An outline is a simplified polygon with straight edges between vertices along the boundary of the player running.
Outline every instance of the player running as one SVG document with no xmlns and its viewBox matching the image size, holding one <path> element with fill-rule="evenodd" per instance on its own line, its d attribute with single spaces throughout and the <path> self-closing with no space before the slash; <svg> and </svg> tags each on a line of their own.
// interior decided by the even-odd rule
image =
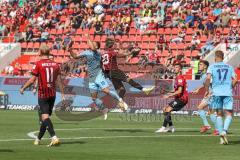
<svg viewBox="0 0 240 160">
<path fill-rule="evenodd" d="M 210 92 L 209 93 L 209 89 L 211 78 L 212 80 L 212 89 L 213 103 L 213 107 L 217 112 L 216 125 L 220 135 L 220 144 L 228 144 L 227 136 L 227 132 L 232 121 L 233 107 L 233 89 L 236 85 L 237 84 L 237 80 L 233 67 L 223 62 L 224 57 L 224 53 L 219 50 L 215 52 L 215 63 L 211 65 L 210 66 L 207 71 L 207 77 L 205 85 L 206 91 L 205 95 L 208 96 Z M 223 115 L 225 111 L 225 119 L 223 124 Z"/>
<path fill-rule="evenodd" d="M 171 92 L 164 96 L 164 98 L 167 98 L 174 97 L 174 100 L 170 102 L 167 106 L 163 108 L 164 116 L 164 121 L 162 127 L 156 131 L 157 133 L 172 132 L 172 133 L 175 132 L 171 117 L 171 112 L 174 111 L 178 111 L 182 109 L 187 103 L 188 102 L 188 98 L 187 85 L 186 80 L 182 74 L 182 65 L 179 63 L 181 62 L 178 62 L 174 64 L 174 69 L 176 76 L 174 84 L 174 91 Z M 166 126 L 169 125 L 169 127 Z"/>
<path fill-rule="evenodd" d="M 108 110 L 107 109 L 103 104 L 102 99 L 101 101 L 98 97 L 97 99 L 98 93 L 98 91 L 101 91 L 109 95 L 118 101 L 118 105 L 121 109 L 126 110 L 127 110 L 128 106 L 127 105 L 123 100 L 124 99 L 120 98 L 116 92 L 109 90 L 109 86 L 105 77 L 102 71 L 101 64 L 101 55 L 98 50 L 100 47 L 100 43 L 98 42 L 92 42 L 90 39 L 89 35 L 87 35 L 88 39 L 88 44 L 90 48 L 90 49 L 83 52 L 77 55 L 78 54 L 74 53 L 72 49 L 69 49 L 70 53 L 73 58 L 77 59 L 81 57 L 86 57 L 87 61 L 88 70 L 89 78 L 89 87 L 92 99 L 98 107 L 99 109 L 103 111 L 105 117 L 104 118 L 105 120 L 107 115 L 106 114 Z"/>
<path fill-rule="evenodd" d="M 147 88 L 142 87 L 139 83 L 136 82 L 132 79 L 127 76 L 123 71 L 118 68 L 117 58 L 118 54 L 119 53 L 115 51 L 114 47 L 115 43 L 114 39 L 108 38 L 106 41 L 105 51 L 103 55 L 102 56 L 102 60 L 103 68 L 105 76 L 111 80 L 113 85 L 115 89 L 118 93 L 121 98 L 124 98 L 124 96 L 126 92 L 126 90 L 123 84 L 123 82 L 125 82 L 129 84 L 133 87 L 138 89 L 142 91 L 146 94 L 148 95 L 151 91 L 152 92 L 155 87 L 154 86 Z"/>
<path fill-rule="evenodd" d="M 39 145 L 40 141 L 44 135 L 47 129 L 51 137 L 51 143 L 47 146 L 53 146 L 58 145 L 61 143 L 60 142 L 57 136 L 56 136 L 52 122 L 50 118 L 53 109 L 56 96 L 56 84 L 58 85 L 61 91 L 62 95 L 62 99 L 64 99 L 63 94 L 64 89 L 62 84 L 61 82 L 60 69 L 59 65 L 55 62 L 49 59 L 49 56 L 50 50 L 47 45 L 41 45 L 40 50 L 40 54 L 41 60 L 37 61 L 32 71 L 32 75 L 33 75 L 24 85 L 20 90 L 20 93 L 23 94 L 25 89 L 29 87 L 30 85 L 34 84 L 37 79 L 38 79 L 38 101 L 41 118 L 42 123 L 41 124 L 38 136 L 34 141 L 34 145 Z"/>
<path fill-rule="evenodd" d="M 204 133 L 211 129 L 211 127 L 209 123 L 208 122 L 204 109 L 207 107 L 209 107 L 210 118 L 215 127 L 215 130 L 214 129 L 213 135 L 217 135 L 219 134 L 217 130 L 216 131 L 216 126 L 215 126 L 216 122 L 216 115 L 214 114 L 214 110 L 212 108 L 212 104 L 211 106 L 212 100 L 211 94 L 206 97 L 204 97 L 200 104 L 197 106 L 199 115 L 201 118 L 203 122 L 204 126 L 201 127 L 200 130 L 201 133 Z M 202 85 L 198 88 L 193 91 L 193 94 L 198 94 L 200 90 L 204 88 L 204 86 L 206 79 L 207 75 L 206 73 L 209 66 L 209 62 L 205 60 L 200 60 L 199 65 L 199 70 L 201 73 L 201 77 L 200 81 L 202 82 Z M 211 91 L 211 85 L 209 90 Z"/>
</svg>

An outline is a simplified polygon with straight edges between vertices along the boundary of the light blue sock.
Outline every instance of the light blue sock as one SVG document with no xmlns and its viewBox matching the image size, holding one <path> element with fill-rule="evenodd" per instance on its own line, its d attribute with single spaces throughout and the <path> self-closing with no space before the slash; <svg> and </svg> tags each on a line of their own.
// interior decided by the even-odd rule
<svg viewBox="0 0 240 160">
<path fill-rule="evenodd" d="M 212 122 L 214 125 L 215 129 L 217 129 L 216 120 L 217 116 L 214 114 L 210 114 L 210 118 Z"/>
<path fill-rule="evenodd" d="M 219 134 L 221 134 L 223 130 L 223 121 L 222 117 L 218 116 L 217 117 L 216 121 L 217 129 L 219 132 Z"/>
<path fill-rule="evenodd" d="M 95 101 L 94 101 L 98 108 L 101 109 L 105 108 L 103 104 L 102 100 L 101 100 L 97 98 Z"/>
<path fill-rule="evenodd" d="M 224 123 L 224 129 L 223 127 L 224 131 L 228 131 L 230 125 L 232 121 L 232 116 L 226 116 Z"/>
<path fill-rule="evenodd" d="M 206 114 L 204 110 L 198 110 L 199 115 L 201 118 L 203 122 L 204 126 L 210 126 L 207 120 Z"/>
<path fill-rule="evenodd" d="M 109 91 L 109 95 L 113 97 L 115 99 L 119 101 L 121 99 L 118 94 L 114 91 Z"/>
</svg>

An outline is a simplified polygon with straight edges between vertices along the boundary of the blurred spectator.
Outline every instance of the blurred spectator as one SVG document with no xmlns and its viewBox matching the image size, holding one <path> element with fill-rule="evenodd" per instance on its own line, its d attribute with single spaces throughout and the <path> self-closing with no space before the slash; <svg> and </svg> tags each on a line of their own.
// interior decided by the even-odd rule
<svg viewBox="0 0 240 160">
<path fill-rule="evenodd" d="M 203 23 L 201 19 L 199 19 L 198 22 L 197 28 L 197 32 L 199 32 L 202 37 L 203 34 L 205 29 L 205 25 Z"/>
<path fill-rule="evenodd" d="M 213 36 L 210 35 L 206 42 L 204 46 L 201 47 L 201 49 L 200 56 L 203 57 L 205 56 L 205 54 L 212 50 L 214 47 L 214 41 Z"/>
<path fill-rule="evenodd" d="M 206 24 L 206 26 L 205 31 L 208 36 L 211 34 L 213 34 L 215 30 L 215 26 L 214 25 L 213 20 L 209 19 Z"/>
<path fill-rule="evenodd" d="M 151 21 L 148 25 L 147 30 L 142 34 L 156 34 L 157 32 L 157 24 L 153 21 L 155 20 L 151 20 Z"/>
<path fill-rule="evenodd" d="M 3 22 L 0 21 L 0 36 L 4 36 L 6 31 L 6 27 L 3 23 Z"/>
<path fill-rule="evenodd" d="M 159 59 L 157 58 L 159 58 L 156 52 L 157 51 L 152 51 L 149 53 L 150 52 L 145 53 L 148 55 L 148 62 L 149 60 L 148 64 L 153 65 L 159 64 Z"/>
<path fill-rule="evenodd" d="M 67 50 L 68 48 L 72 46 L 73 42 L 72 41 L 72 37 L 71 39 L 70 33 L 67 33 L 66 37 L 63 39 L 63 44 L 62 45 L 63 49 Z"/>
<path fill-rule="evenodd" d="M 18 63 L 16 63 L 13 70 L 13 74 L 14 76 L 18 76 L 23 75 L 22 72 L 22 68 L 20 64 Z"/>
<path fill-rule="evenodd" d="M 49 40 L 50 33 L 49 35 L 48 29 L 45 29 L 41 34 L 40 38 L 37 40 L 41 42 L 46 42 L 48 40 Z"/>
<path fill-rule="evenodd" d="M 5 73 L 8 75 L 13 75 L 14 67 L 11 65 L 9 65 L 5 67 Z"/>
<path fill-rule="evenodd" d="M 184 33 L 181 29 L 180 32 L 179 32 L 177 37 L 172 39 L 171 42 L 174 43 L 182 43 L 184 41 L 186 33 L 185 35 L 185 31 Z"/>
<path fill-rule="evenodd" d="M 159 50 L 160 49 L 161 51 L 165 51 L 163 50 L 168 49 L 170 52 L 170 49 L 167 41 L 165 37 L 165 34 L 162 35 L 160 35 L 159 38 L 157 45 Z"/>
<path fill-rule="evenodd" d="M 32 28 L 33 27 L 28 27 L 27 30 L 25 40 L 26 41 L 28 42 L 32 40 L 34 34 Z"/>
<path fill-rule="evenodd" d="M 191 50 L 191 52 L 194 50 L 198 49 L 201 42 L 199 38 L 199 36 L 194 35 L 192 38 L 190 46 L 189 46 L 186 48 Z"/>
<path fill-rule="evenodd" d="M 185 24 L 189 27 L 193 27 L 194 25 L 194 15 L 190 12 L 189 11 L 185 20 Z"/>
<path fill-rule="evenodd" d="M 138 64 L 139 64 L 139 68 L 145 68 L 149 61 L 148 60 L 148 56 L 147 58 L 146 54 L 142 54 L 140 57 Z"/>
<path fill-rule="evenodd" d="M 61 50 L 63 41 L 60 35 L 58 35 L 55 39 L 54 41 L 53 48 L 54 49 Z"/>
<path fill-rule="evenodd" d="M 218 2 L 215 8 L 212 12 L 214 16 L 218 16 L 222 13 L 222 9 L 220 8 L 220 4 Z"/>
<path fill-rule="evenodd" d="M 95 34 L 102 34 L 103 28 L 102 23 L 99 21 L 98 20 L 94 26 L 95 30 Z"/>
<path fill-rule="evenodd" d="M 134 43 L 130 44 L 128 48 L 128 52 L 126 62 L 128 62 L 132 59 L 131 58 L 137 57 L 139 54 L 141 50 L 141 49 L 138 45 L 138 43 L 132 44 Z"/>
<path fill-rule="evenodd" d="M 233 16 L 231 17 L 234 19 L 240 19 L 240 2 L 237 7 L 236 5 L 234 6 L 235 8 L 232 13 Z"/>
</svg>

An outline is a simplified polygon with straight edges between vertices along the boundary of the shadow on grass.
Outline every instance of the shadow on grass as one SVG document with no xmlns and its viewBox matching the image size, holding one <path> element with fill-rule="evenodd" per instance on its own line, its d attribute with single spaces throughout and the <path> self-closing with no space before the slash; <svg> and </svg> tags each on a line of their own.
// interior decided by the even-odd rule
<svg viewBox="0 0 240 160">
<path fill-rule="evenodd" d="M 14 151 L 10 149 L 0 149 L 0 153 L 5 153 L 3 152 L 10 153 L 14 153 Z"/>
<path fill-rule="evenodd" d="M 85 144 L 87 142 L 83 141 L 75 140 L 76 141 L 73 140 L 71 141 L 65 141 L 61 142 L 62 145 L 69 144 L 67 145 L 71 144 L 69 145 L 74 144 Z"/>
<path fill-rule="evenodd" d="M 236 140 L 238 141 L 229 141 L 229 144 L 232 145 L 240 145 L 240 140 Z"/>
</svg>

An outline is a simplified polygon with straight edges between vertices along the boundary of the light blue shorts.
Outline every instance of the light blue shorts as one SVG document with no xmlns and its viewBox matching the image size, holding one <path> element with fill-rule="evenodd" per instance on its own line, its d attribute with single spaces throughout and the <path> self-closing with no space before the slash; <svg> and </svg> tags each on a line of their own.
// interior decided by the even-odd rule
<svg viewBox="0 0 240 160">
<path fill-rule="evenodd" d="M 106 79 L 102 73 L 100 73 L 94 80 L 90 80 L 89 85 L 90 93 L 95 93 L 102 90 L 103 89 L 109 87 L 109 85 Z"/>
<path fill-rule="evenodd" d="M 233 110 L 233 97 L 231 96 L 212 96 L 213 98 L 212 107 L 213 109 L 226 110 Z"/>
</svg>

